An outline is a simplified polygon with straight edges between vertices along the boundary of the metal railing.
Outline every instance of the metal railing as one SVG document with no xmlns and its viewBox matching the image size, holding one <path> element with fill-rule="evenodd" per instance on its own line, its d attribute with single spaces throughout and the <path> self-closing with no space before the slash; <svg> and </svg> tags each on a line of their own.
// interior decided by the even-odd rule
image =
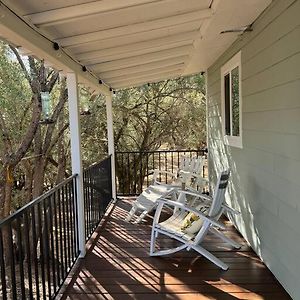
<svg viewBox="0 0 300 300">
<path fill-rule="evenodd" d="M 74 175 L 14 213 L 0 222 L 0 251 L 1 295 L 2 299 L 53 299 L 58 292 L 68 274 L 79 255 L 77 219 L 76 188 L 76 176 Z"/>
<path fill-rule="evenodd" d="M 115 152 L 116 162 L 117 188 L 117 194 L 121 196 L 128 196 L 140 194 L 145 186 L 149 185 L 151 181 L 151 170 L 158 169 L 174 172 L 176 172 L 180 164 L 181 156 L 202 156 L 207 154 L 207 149 L 201 150 L 169 150 L 147 151 L 142 152 L 136 151 Z M 171 183 L 171 178 L 167 176 L 159 179 L 167 183 Z M 203 167 L 203 175 L 204 177 L 207 168 Z"/>
<path fill-rule="evenodd" d="M 96 164 L 92 165 L 83 172 L 84 199 L 85 205 L 85 231 L 86 241 L 90 238 L 103 216 L 108 205 L 112 199 L 112 192 L 111 169 L 111 157 L 109 157 Z"/>
</svg>

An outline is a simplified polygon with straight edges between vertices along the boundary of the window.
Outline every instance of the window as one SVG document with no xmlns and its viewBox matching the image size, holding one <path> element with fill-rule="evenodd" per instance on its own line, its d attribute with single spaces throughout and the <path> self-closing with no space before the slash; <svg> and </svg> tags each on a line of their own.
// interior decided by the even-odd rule
<svg viewBox="0 0 300 300">
<path fill-rule="evenodd" d="M 241 52 L 239 52 L 224 65 L 221 69 L 221 88 L 222 110 L 222 122 L 223 132 L 225 139 L 225 143 L 229 145 L 242 148 L 242 129 L 241 122 L 242 117 L 241 110 L 242 106 L 241 87 Z"/>
</svg>

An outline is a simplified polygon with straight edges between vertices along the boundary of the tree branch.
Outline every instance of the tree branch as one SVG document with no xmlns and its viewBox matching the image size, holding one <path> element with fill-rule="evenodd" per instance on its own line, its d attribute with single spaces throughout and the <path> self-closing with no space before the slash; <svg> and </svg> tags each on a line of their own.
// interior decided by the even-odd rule
<svg viewBox="0 0 300 300">
<path fill-rule="evenodd" d="M 17 59 L 19 64 L 21 67 L 28 82 L 31 87 L 32 83 L 32 80 L 21 57 L 19 53 L 13 46 L 9 45 L 10 48 L 13 52 Z"/>
</svg>

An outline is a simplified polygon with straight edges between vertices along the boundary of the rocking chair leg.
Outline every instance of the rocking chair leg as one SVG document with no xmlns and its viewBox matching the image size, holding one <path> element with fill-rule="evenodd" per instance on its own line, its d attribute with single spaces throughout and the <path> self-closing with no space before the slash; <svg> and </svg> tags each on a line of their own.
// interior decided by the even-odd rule
<svg viewBox="0 0 300 300">
<path fill-rule="evenodd" d="M 160 256 L 172 254 L 180 251 L 186 248 L 187 246 L 188 245 L 184 244 L 183 245 L 170 249 L 156 251 L 156 252 L 154 251 L 150 252 L 150 256 Z M 153 245 L 155 246 L 155 242 Z"/>
<path fill-rule="evenodd" d="M 132 206 L 132 207 L 129 213 L 128 214 L 128 215 L 125 220 L 125 221 L 129 222 L 131 220 L 135 213 L 137 209 L 135 206 Z"/>
<path fill-rule="evenodd" d="M 151 235 L 150 248 L 150 256 L 152 256 L 154 254 L 155 250 L 155 244 L 157 236 L 157 232 L 156 231 L 152 229 Z"/>
<path fill-rule="evenodd" d="M 224 270 L 228 270 L 228 265 L 227 265 L 211 253 L 202 247 L 200 246 L 192 246 L 193 249 L 205 257 L 219 267 Z"/>
<path fill-rule="evenodd" d="M 229 238 L 222 233 L 216 229 L 211 227 L 210 230 L 211 232 L 220 238 L 224 241 L 228 243 L 233 246 L 233 247 L 237 249 L 241 248 L 241 245 L 236 242 L 233 240 Z"/>
<path fill-rule="evenodd" d="M 143 211 L 134 223 L 137 224 L 139 224 L 145 217 L 148 213 L 148 211 L 144 210 L 146 211 Z"/>
</svg>

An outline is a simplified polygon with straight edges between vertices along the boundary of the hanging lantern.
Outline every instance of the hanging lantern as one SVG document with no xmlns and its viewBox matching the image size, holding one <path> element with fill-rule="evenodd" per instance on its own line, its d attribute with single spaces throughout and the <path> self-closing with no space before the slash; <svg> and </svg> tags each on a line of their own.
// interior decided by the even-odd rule
<svg viewBox="0 0 300 300">
<path fill-rule="evenodd" d="M 54 122 L 50 117 L 51 113 L 51 110 L 50 95 L 48 91 L 46 92 L 41 92 L 42 111 L 42 121 L 39 123 L 46 124 L 50 124 Z"/>
</svg>

